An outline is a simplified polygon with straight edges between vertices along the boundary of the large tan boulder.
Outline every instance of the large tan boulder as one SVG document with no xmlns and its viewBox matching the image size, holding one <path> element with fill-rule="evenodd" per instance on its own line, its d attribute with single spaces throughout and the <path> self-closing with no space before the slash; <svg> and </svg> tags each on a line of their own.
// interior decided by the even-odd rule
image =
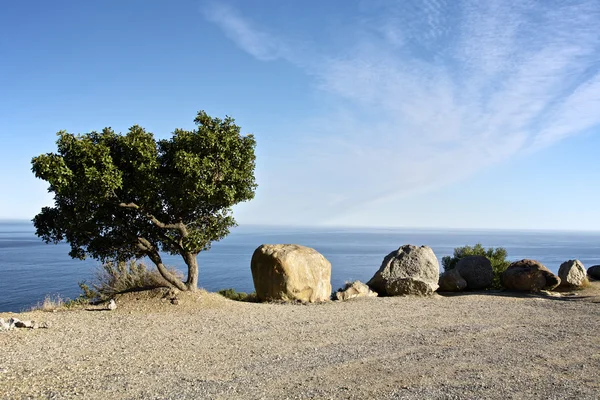
<svg viewBox="0 0 600 400">
<path fill-rule="evenodd" d="M 312 248 L 293 244 L 263 244 L 256 249 L 251 260 L 251 270 L 257 297 L 260 301 L 285 301 L 318 302 L 329 300 L 332 292 L 331 283 L 331 263 L 322 255 Z"/>
<path fill-rule="evenodd" d="M 558 275 L 561 280 L 560 287 L 571 288 L 580 288 L 584 286 L 588 283 L 587 274 L 586 270 L 583 264 L 578 260 L 568 260 L 560 265 Z"/>
<path fill-rule="evenodd" d="M 357 280 L 350 283 L 346 283 L 344 287 L 339 290 L 335 293 L 335 299 L 338 300 L 343 301 L 359 297 L 376 297 L 379 295 L 377 293 L 372 291 L 367 285 Z"/>
<path fill-rule="evenodd" d="M 418 247 L 413 245 L 403 245 L 399 249 L 392 252 L 385 257 L 380 268 L 371 279 L 366 284 L 381 295 L 395 296 L 396 295 L 432 295 L 438 287 L 439 271 L 439 263 L 432 249 L 427 246 Z"/>
<path fill-rule="evenodd" d="M 560 278 L 555 275 L 542 264 L 537 261 L 528 259 L 524 259 L 519 261 L 514 262 L 505 270 L 501 276 L 502 285 L 509 290 L 535 292 L 541 290 L 551 290 L 557 287 L 560 283 Z"/>
</svg>

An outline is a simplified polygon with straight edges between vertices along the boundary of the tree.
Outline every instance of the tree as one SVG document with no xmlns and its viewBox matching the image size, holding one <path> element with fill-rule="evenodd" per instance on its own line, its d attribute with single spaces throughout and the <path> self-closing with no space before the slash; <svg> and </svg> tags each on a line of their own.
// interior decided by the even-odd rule
<svg viewBox="0 0 600 400">
<path fill-rule="evenodd" d="M 510 262 L 506 260 L 507 254 L 506 249 L 502 247 L 485 249 L 479 242 L 474 247 L 468 246 L 455 248 L 453 256 L 446 256 L 442 258 L 442 263 L 445 271 L 448 271 L 454 268 L 460 259 L 469 256 L 477 255 L 486 257 L 490 260 L 494 274 L 492 286 L 497 288 L 501 287 L 500 276 L 510 264 Z"/>
<path fill-rule="evenodd" d="M 54 194 L 54 207 L 44 207 L 33 220 L 36 232 L 46 243 L 66 241 L 71 245 L 70 257 L 84 259 L 88 256 L 105 262 L 147 257 L 153 262 L 166 281 L 180 290 L 196 290 L 198 281 L 197 254 L 211 247 L 211 242 L 224 238 L 235 223 L 230 208 L 235 204 L 252 199 L 257 186 L 254 179 L 256 141 L 252 135 L 243 136 L 232 118 L 212 118 L 200 110 L 195 119 L 196 129 L 191 131 L 176 129 L 169 140 L 155 140 L 152 134 L 135 124 L 125 135 L 117 134 L 110 128 L 77 136 L 64 131 L 58 132 L 57 152 L 40 155 L 32 159 L 32 170 L 37 177 L 49 182 L 49 192 Z M 160 252 L 181 256 L 187 266 L 187 279 L 184 283 L 170 272 L 163 263 Z"/>
</svg>

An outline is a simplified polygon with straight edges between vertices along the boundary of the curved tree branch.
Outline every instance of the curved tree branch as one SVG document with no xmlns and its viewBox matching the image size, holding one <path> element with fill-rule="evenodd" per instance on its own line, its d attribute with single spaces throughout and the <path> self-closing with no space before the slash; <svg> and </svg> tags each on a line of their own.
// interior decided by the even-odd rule
<svg viewBox="0 0 600 400">
<path fill-rule="evenodd" d="M 137 247 L 144 252 L 145 252 L 150 259 L 156 266 L 159 272 L 164 279 L 170 284 L 176 288 L 182 291 L 188 290 L 187 286 L 181 281 L 174 276 L 164 265 L 157 249 L 146 238 L 138 237 Z"/>
<path fill-rule="evenodd" d="M 180 222 L 173 224 L 166 224 L 157 219 L 154 215 L 144 212 L 140 206 L 135 203 L 131 202 L 132 203 L 119 203 L 119 207 L 124 208 L 136 209 L 145 214 L 155 226 L 164 229 L 174 229 L 179 230 L 180 234 L 184 237 L 188 236 L 187 226 L 184 223 Z"/>
<path fill-rule="evenodd" d="M 140 206 L 133 202 L 127 203 L 122 202 L 117 205 L 122 208 L 134 209 L 139 211 L 145 214 L 148 219 L 157 227 L 162 229 L 171 230 L 177 230 L 181 236 L 181 238 L 179 241 L 175 241 L 167 236 L 165 238 L 174 242 L 181 251 L 184 251 L 183 246 L 182 239 L 188 236 L 189 234 L 187 227 L 183 222 L 179 222 L 174 224 L 166 224 L 159 220 L 153 215 L 145 212 Z"/>
</svg>

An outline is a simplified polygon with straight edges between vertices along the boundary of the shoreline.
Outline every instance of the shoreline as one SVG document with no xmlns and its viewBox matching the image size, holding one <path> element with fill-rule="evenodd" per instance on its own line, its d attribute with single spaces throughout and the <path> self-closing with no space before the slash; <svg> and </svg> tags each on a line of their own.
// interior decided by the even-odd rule
<svg viewBox="0 0 600 400">
<path fill-rule="evenodd" d="M 600 264 L 600 259 L 596 247 L 600 237 L 585 235 L 563 235 L 549 236 L 520 234 L 475 234 L 467 232 L 438 235 L 421 231 L 410 231 L 405 234 L 391 233 L 355 233 L 325 234 L 309 230 L 303 233 L 269 230 L 257 232 L 251 227 L 242 225 L 221 242 L 216 242 L 210 251 L 201 253 L 198 259 L 200 264 L 200 285 L 211 292 L 234 287 L 238 291 L 250 292 L 254 290 L 250 267 L 251 256 L 259 244 L 275 242 L 282 243 L 299 243 L 317 250 L 332 263 L 332 284 L 336 290 L 347 281 L 359 280 L 365 283 L 377 271 L 385 255 L 404 243 L 425 244 L 432 247 L 441 265 L 443 256 L 451 255 L 456 247 L 482 242 L 485 247 L 503 247 L 507 249 L 509 261 L 530 258 L 536 259 L 556 274 L 561 262 L 574 258 L 580 259 L 586 267 Z M 31 232 L 24 234 L 11 233 L 11 229 L 5 229 L 3 237 L 0 228 L 0 246 L 4 252 L 4 262 L 0 269 L 3 278 L 0 283 L 0 310 L 18 312 L 42 302 L 47 294 L 75 298 L 81 293 L 76 283 L 82 281 L 92 281 L 100 262 L 90 259 L 85 261 L 73 260 L 68 256 L 68 245 L 46 245 Z M 165 263 L 186 272 L 181 257 L 165 256 Z M 21 255 L 25 252 L 31 256 L 26 258 Z"/>
</svg>

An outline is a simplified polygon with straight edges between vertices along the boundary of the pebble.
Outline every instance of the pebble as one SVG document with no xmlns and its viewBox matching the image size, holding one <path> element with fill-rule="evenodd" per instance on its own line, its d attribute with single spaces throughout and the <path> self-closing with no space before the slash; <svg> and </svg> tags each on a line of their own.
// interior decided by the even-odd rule
<svg viewBox="0 0 600 400">
<path fill-rule="evenodd" d="M 116 310 L 117 306 L 115 300 L 113 299 L 111 299 L 107 306 L 107 310 L 113 311 Z"/>
</svg>

